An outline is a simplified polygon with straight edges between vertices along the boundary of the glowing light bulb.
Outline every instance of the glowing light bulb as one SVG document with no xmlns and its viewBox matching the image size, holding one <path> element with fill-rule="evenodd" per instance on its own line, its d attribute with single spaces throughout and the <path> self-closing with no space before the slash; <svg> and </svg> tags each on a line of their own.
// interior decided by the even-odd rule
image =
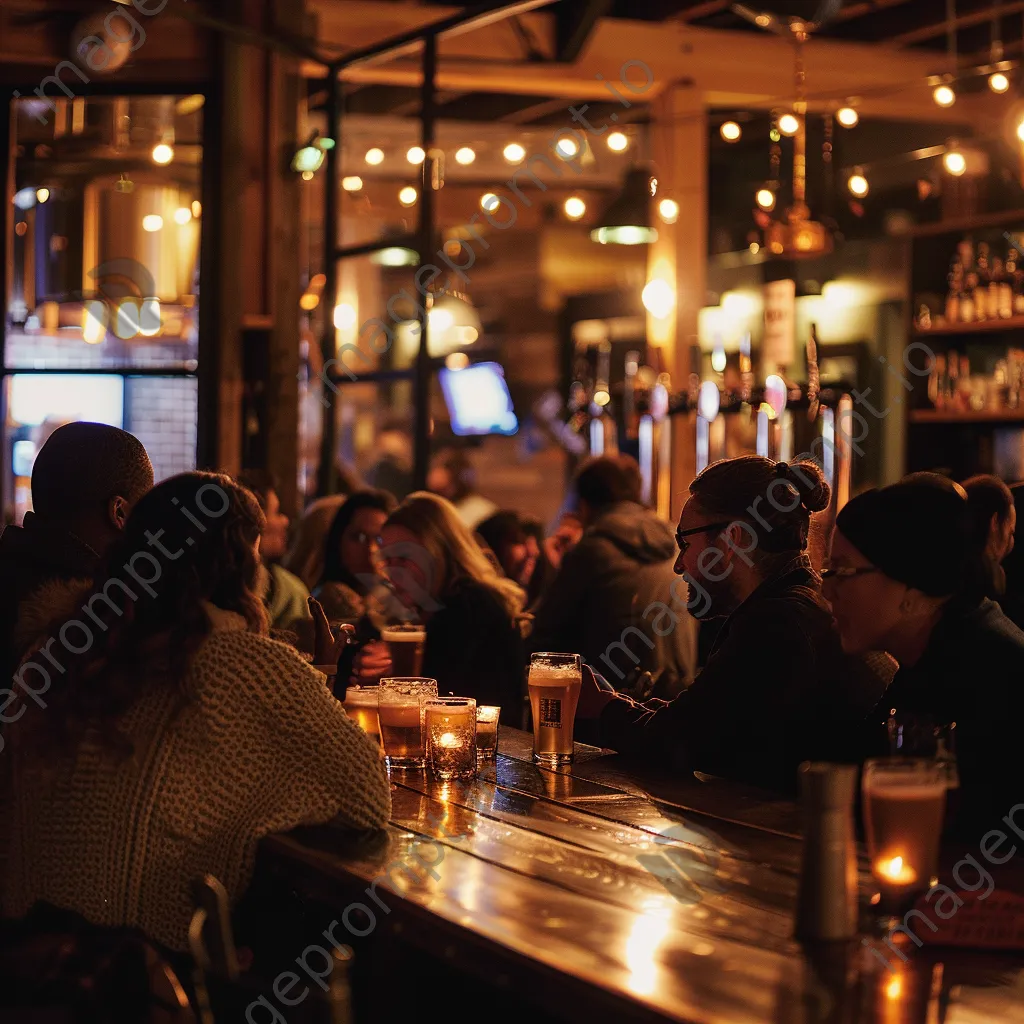
<svg viewBox="0 0 1024 1024">
<path fill-rule="evenodd" d="M 933 95 L 934 102 L 941 107 L 947 108 L 953 105 L 956 101 L 956 94 L 950 86 L 946 85 L 940 85 L 934 90 Z"/>
<path fill-rule="evenodd" d="M 143 230 L 150 233 L 154 233 L 161 230 L 163 226 L 163 218 L 159 215 L 151 214 L 143 217 L 142 224 Z"/>
<path fill-rule="evenodd" d="M 510 143 L 504 147 L 503 153 L 504 159 L 508 162 L 513 164 L 521 162 L 524 159 L 526 152 L 523 146 L 517 143 Z"/>
<path fill-rule="evenodd" d="M 673 224 L 677 221 L 679 213 L 679 207 L 677 202 L 669 198 L 664 198 L 659 202 L 658 211 L 661 218 L 666 224 Z"/>
<path fill-rule="evenodd" d="M 340 303 L 335 307 L 333 315 L 333 322 L 335 327 L 340 330 L 350 329 L 356 325 L 357 315 L 355 308 L 350 303 Z"/>
<path fill-rule="evenodd" d="M 555 148 L 558 155 L 566 159 L 570 159 L 576 156 L 579 151 L 579 145 L 573 137 L 563 137 L 556 143 Z"/>
<path fill-rule="evenodd" d="M 442 308 L 431 308 L 428 313 L 428 326 L 431 331 L 444 332 L 451 328 L 454 323 L 454 318 L 452 313 L 448 309 Z"/>
<path fill-rule="evenodd" d="M 761 208 L 767 211 L 771 211 L 775 207 L 776 199 L 775 193 L 770 188 L 761 188 L 756 194 L 756 202 Z"/>
<path fill-rule="evenodd" d="M 342 177 L 342 187 L 345 191 L 352 192 L 360 191 L 363 187 L 363 182 L 362 178 L 356 175 Z"/>
<path fill-rule="evenodd" d="M 848 180 L 848 188 L 853 195 L 859 198 L 865 197 L 869 191 L 869 184 L 863 173 L 857 171 Z"/>
<path fill-rule="evenodd" d="M 781 133 L 787 136 L 792 136 L 796 135 L 800 128 L 800 121 L 795 115 L 787 113 L 780 117 L 778 123 L 778 128 Z"/>
<path fill-rule="evenodd" d="M 385 154 L 380 148 L 374 147 L 366 151 L 364 158 L 366 163 L 373 166 L 381 165 L 385 158 Z"/>
<path fill-rule="evenodd" d="M 407 207 L 415 204 L 418 198 L 418 193 L 415 187 L 407 186 L 401 189 L 398 195 L 399 200 L 402 205 Z"/>
<path fill-rule="evenodd" d="M 485 193 L 480 200 L 480 208 L 486 212 L 493 212 L 500 204 L 499 198 L 493 193 Z"/>
<path fill-rule="evenodd" d="M 742 130 L 739 124 L 731 120 L 723 123 L 720 128 L 721 137 L 727 142 L 733 143 L 739 140 L 742 134 Z"/>
<path fill-rule="evenodd" d="M 945 168 L 949 174 L 959 177 L 965 173 L 967 164 L 966 159 L 962 153 L 957 150 L 951 150 L 944 155 L 943 162 Z"/>
<path fill-rule="evenodd" d="M 198 200 L 194 200 L 191 205 L 191 210 L 193 217 L 198 218 L 200 217 L 202 212 L 202 208 L 201 204 Z"/>
<path fill-rule="evenodd" d="M 455 154 L 455 161 L 461 165 L 467 166 L 473 163 L 476 158 L 476 152 L 470 147 L 460 147 Z"/>
<path fill-rule="evenodd" d="M 623 152 L 628 148 L 629 140 L 627 136 L 622 131 L 615 131 L 609 134 L 607 141 L 608 148 L 615 152 Z"/>
<path fill-rule="evenodd" d="M 425 153 L 422 147 L 418 146 L 414 146 L 407 149 L 406 158 L 409 163 L 415 165 L 422 164 L 425 158 Z"/>
<path fill-rule="evenodd" d="M 586 204 L 579 196 L 571 196 L 564 202 L 564 213 L 572 220 L 577 220 L 584 216 L 586 212 Z"/>
<path fill-rule="evenodd" d="M 989 87 L 994 93 L 1001 94 L 1007 92 L 1010 86 L 1009 78 L 1004 73 L 998 72 L 991 75 L 988 80 Z"/>
<path fill-rule="evenodd" d="M 1018 125 L 1016 130 L 1016 134 L 1018 138 L 1021 142 L 1024 142 L 1024 118 L 1022 118 Z"/>
<path fill-rule="evenodd" d="M 712 369 L 717 373 L 723 373 L 727 364 L 726 354 L 721 342 L 715 344 L 712 352 L 711 361 Z"/>
<path fill-rule="evenodd" d="M 658 319 L 666 319 L 675 307 L 676 301 L 675 291 L 667 281 L 656 277 L 646 284 L 642 292 L 642 301 L 644 306 L 652 316 Z"/>
<path fill-rule="evenodd" d="M 39 204 L 43 204 L 47 202 L 50 197 L 50 190 L 46 188 L 39 188 L 36 192 L 36 199 Z"/>
<path fill-rule="evenodd" d="M 174 148 L 164 142 L 155 146 L 151 155 L 153 162 L 159 165 L 167 165 L 174 159 Z"/>
<path fill-rule="evenodd" d="M 175 222 L 180 226 L 183 226 L 189 223 L 192 218 L 192 211 L 187 207 L 180 207 L 175 210 L 174 217 Z"/>
<path fill-rule="evenodd" d="M 859 122 L 859 115 L 856 109 L 849 107 L 843 107 L 838 110 L 836 114 L 836 118 L 839 124 L 846 128 L 854 128 Z"/>
</svg>

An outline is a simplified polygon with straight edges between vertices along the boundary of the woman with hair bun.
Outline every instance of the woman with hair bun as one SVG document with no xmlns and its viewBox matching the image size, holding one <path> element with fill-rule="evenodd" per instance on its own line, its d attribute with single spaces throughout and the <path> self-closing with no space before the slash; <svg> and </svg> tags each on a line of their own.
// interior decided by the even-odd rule
<svg viewBox="0 0 1024 1024">
<path fill-rule="evenodd" d="M 599 719 L 601 742 L 621 752 L 659 758 L 684 771 L 697 770 L 772 789 L 793 790 L 802 760 L 846 757 L 860 724 L 884 690 L 884 681 L 859 660 L 844 655 L 820 582 L 805 552 L 813 514 L 828 510 L 832 493 L 815 462 L 779 463 L 757 456 L 746 456 L 713 464 L 694 480 L 675 535 L 680 551 L 674 571 L 686 581 L 673 594 L 695 616 L 725 619 L 705 666 L 691 686 L 670 703 L 651 701 L 644 705 L 603 691 L 590 679 L 585 680 L 579 713 Z"/>
</svg>

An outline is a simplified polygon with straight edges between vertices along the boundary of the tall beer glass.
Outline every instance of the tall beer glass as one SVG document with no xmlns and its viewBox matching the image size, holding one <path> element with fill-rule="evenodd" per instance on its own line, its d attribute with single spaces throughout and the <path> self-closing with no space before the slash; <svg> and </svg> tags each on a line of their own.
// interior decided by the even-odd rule
<svg viewBox="0 0 1024 1024">
<path fill-rule="evenodd" d="M 573 759 L 573 725 L 581 688 L 581 659 L 578 654 L 538 653 L 531 657 L 528 681 L 534 732 L 534 761 L 549 767 L 571 763 Z"/>
<path fill-rule="evenodd" d="M 437 696 L 437 683 L 434 679 L 418 677 L 408 678 L 382 678 L 379 688 L 378 713 L 382 743 L 389 768 L 416 769 L 426 767 L 425 705 L 427 700 Z"/>
<path fill-rule="evenodd" d="M 397 677 L 417 677 L 421 675 L 423 654 L 426 635 L 425 627 L 421 625 L 403 625 L 385 626 L 381 631 L 381 639 L 388 644 L 392 665 L 392 674 Z"/>
</svg>

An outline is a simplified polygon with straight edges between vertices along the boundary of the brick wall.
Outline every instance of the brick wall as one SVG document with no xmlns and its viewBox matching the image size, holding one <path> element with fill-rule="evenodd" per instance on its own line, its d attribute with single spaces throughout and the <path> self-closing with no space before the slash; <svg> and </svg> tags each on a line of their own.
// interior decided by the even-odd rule
<svg viewBox="0 0 1024 1024">
<path fill-rule="evenodd" d="M 150 455 L 157 481 L 196 468 L 197 380 L 192 378 L 130 377 L 125 380 L 125 416 L 124 427 L 141 440 Z"/>
</svg>

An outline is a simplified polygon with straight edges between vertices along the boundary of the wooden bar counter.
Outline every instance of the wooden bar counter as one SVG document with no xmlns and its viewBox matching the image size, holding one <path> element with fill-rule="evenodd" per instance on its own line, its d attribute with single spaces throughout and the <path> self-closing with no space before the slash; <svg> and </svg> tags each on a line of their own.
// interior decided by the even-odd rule
<svg viewBox="0 0 1024 1024">
<path fill-rule="evenodd" d="M 490 994 L 487 1009 L 476 1004 L 465 1013 L 420 1014 L 408 993 L 409 1019 L 514 1019 L 502 1006 L 528 1007 L 530 1021 L 681 1021 L 705 1024 L 756 1022 L 877 1022 L 881 1024 L 989 1024 L 1024 1021 L 1024 955 L 906 946 L 904 960 L 878 939 L 857 939 L 842 949 L 804 949 L 791 938 L 800 858 L 799 823 L 796 805 L 718 779 L 670 779 L 598 749 L 578 746 L 575 765 L 561 774 L 533 765 L 531 736 L 503 728 L 499 756 L 471 782 L 440 783 L 425 772 L 393 772 L 393 818 L 386 835 L 358 843 L 328 827 L 266 839 L 260 865 L 335 911 L 337 939 L 360 949 L 418 950 L 463 973 Z M 377 969 L 375 986 L 388 974 Z"/>
</svg>

